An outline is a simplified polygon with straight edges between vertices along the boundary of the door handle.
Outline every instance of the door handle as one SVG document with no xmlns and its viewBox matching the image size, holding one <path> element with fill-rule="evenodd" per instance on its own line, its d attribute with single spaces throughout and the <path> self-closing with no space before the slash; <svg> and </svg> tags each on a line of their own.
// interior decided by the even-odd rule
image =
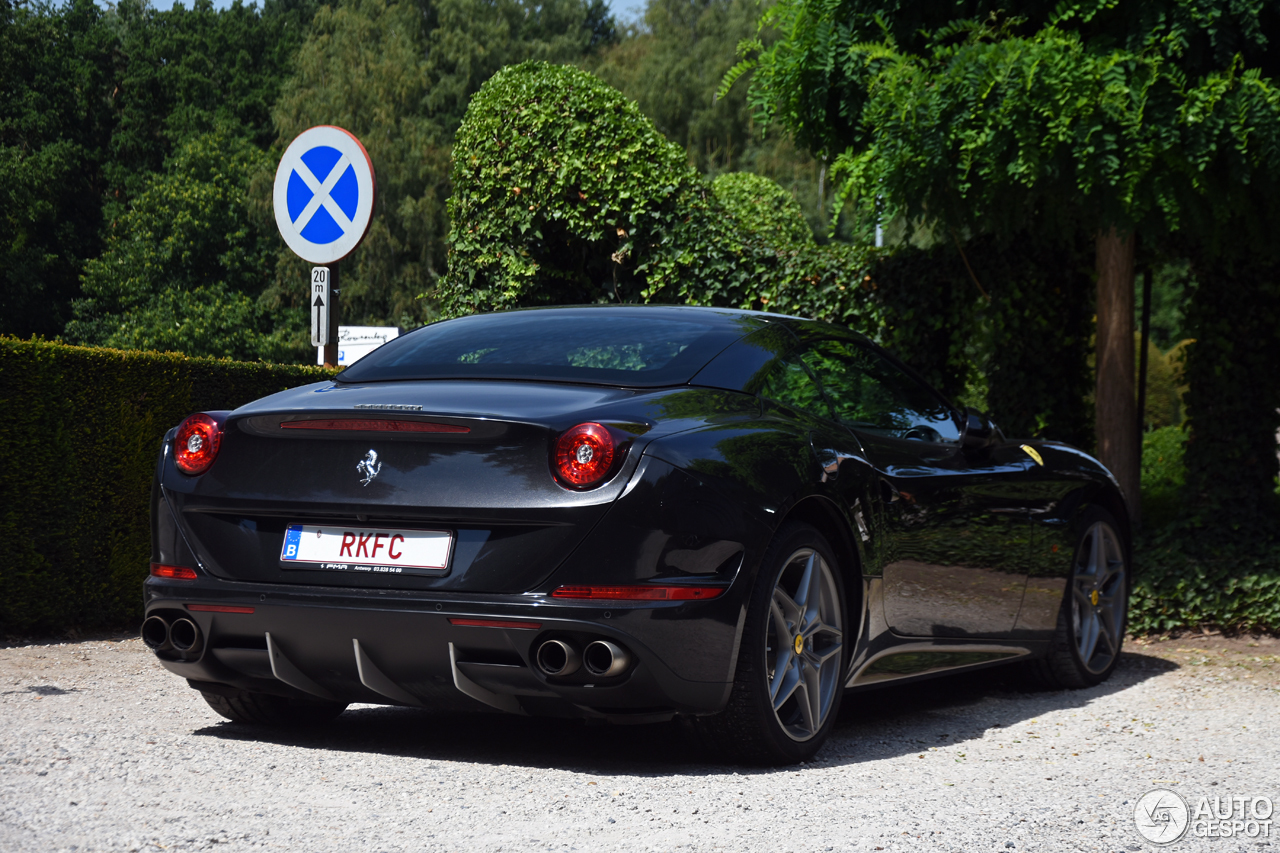
<svg viewBox="0 0 1280 853">
<path fill-rule="evenodd" d="M 835 449 L 813 446 L 813 451 L 822 470 L 821 482 L 833 481 L 838 477 L 841 464 L 846 460 L 860 458 L 855 454 L 851 454 Z"/>
<path fill-rule="evenodd" d="M 841 455 L 836 451 L 829 448 L 820 448 L 815 447 L 814 451 L 822 471 L 821 482 L 834 481 L 838 477 Z"/>
</svg>

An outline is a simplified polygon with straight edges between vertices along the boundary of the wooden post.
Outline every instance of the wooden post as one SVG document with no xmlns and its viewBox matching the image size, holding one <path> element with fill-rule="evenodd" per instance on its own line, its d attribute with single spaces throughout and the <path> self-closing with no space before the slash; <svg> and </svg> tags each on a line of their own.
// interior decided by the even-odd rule
<svg viewBox="0 0 1280 853">
<path fill-rule="evenodd" d="M 1098 457 L 1115 475 L 1126 498 L 1132 522 L 1136 526 L 1140 519 L 1140 449 L 1135 392 L 1134 314 L 1134 268 L 1135 240 L 1133 232 L 1124 234 L 1112 228 L 1098 233 L 1096 245 L 1097 281 L 1096 419 Z"/>
<path fill-rule="evenodd" d="M 340 299 L 339 294 L 340 281 L 339 274 L 339 263 L 335 262 L 329 265 L 330 285 L 330 293 L 328 341 L 324 348 L 323 360 L 326 368 L 339 368 L 339 351 L 338 336 Z"/>
</svg>

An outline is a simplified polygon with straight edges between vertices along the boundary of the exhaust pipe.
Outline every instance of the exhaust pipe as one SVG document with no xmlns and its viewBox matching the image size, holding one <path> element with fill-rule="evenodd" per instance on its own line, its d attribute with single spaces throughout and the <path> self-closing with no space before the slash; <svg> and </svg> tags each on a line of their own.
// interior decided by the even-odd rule
<svg viewBox="0 0 1280 853">
<path fill-rule="evenodd" d="M 154 651 L 161 651 L 170 648 L 169 627 L 163 618 L 154 615 L 149 617 L 144 621 L 141 631 L 141 636 L 146 646 Z"/>
<path fill-rule="evenodd" d="M 579 654 L 576 648 L 567 642 L 560 640 L 554 639 L 543 642 L 536 652 L 536 661 L 542 672 L 548 676 L 554 677 L 570 675 L 577 670 L 581 662 Z"/>
<path fill-rule="evenodd" d="M 593 675 L 599 677 L 610 677 L 622 674 L 629 667 L 631 660 L 629 653 L 624 649 L 616 644 L 605 640 L 595 640 L 584 649 L 583 660 L 587 670 Z"/>
<path fill-rule="evenodd" d="M 185 618 L 179 618 L 173 622 L 169 629 L 169 639 L 174 649 L 183 654 L 191 653 L 198 650 L 201 640 L 200 630 L 194 622 Z"/>
</svg>

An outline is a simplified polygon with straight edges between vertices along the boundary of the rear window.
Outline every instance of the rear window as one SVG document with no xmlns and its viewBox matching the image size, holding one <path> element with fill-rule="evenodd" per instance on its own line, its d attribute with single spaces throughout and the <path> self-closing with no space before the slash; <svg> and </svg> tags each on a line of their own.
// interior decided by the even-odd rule
<svg viewBox="0 0 1280 853">
<path fill-rule="evenodd" d="M 342 372 L 338 378 L 345 383 L 402 379 L 537 379 L 631 386 L 659 386 L 684 384 L 714 356 L 743 335 L 744 329 L 731 325 L 698 322 L 698 318 L 672 319 L 669 312 L 650 312 L 643 309 L 610 312 L 605 309 L 532 310 L 467 317 L 434 324 L 391 341 Z"/>
</svg>

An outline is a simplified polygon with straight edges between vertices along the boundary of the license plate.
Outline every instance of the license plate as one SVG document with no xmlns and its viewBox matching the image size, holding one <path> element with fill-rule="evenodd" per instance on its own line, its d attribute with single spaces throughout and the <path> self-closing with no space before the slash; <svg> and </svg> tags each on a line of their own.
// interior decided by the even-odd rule
<svg viewBox="0 0 1280 853">
<path fill-rule="evenodd" d="M 294 524 L 287 528 L 280 558 L 282 568 L 400 574 L 426 574 L 437 575 L 447 572 L 453 537 L 450 531 L 344 527 L 340 526 Z"/>
</svg>

